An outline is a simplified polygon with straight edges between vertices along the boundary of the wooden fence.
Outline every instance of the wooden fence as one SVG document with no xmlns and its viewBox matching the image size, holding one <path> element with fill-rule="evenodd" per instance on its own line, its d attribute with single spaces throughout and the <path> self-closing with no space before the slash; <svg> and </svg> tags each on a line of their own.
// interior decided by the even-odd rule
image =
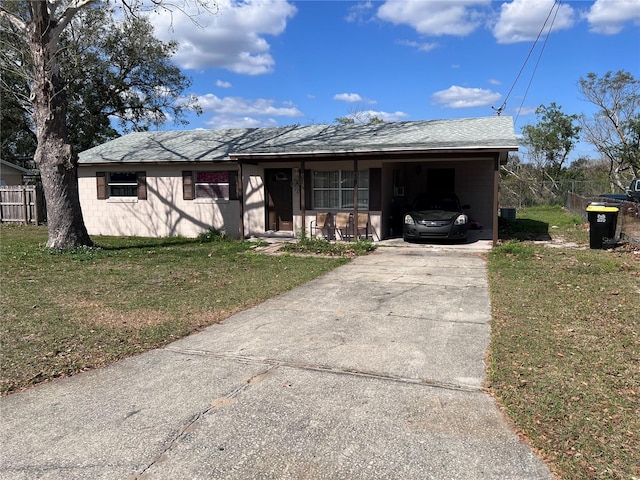
<svg viewBox="0 0 640 480">
<path fill-rule="evenodd" d="M 582 216 L 587 222 L 587 216 L 586 209 L 590 202 L 595 202 L 614 203 L 619 206 L 619 211 L 617 219 L 617 233 L 621 239 L 635 245 L 640 245 L 640 203 L 626 201 L 614 200 L 601 197 L 585 197 L 570 193 L 567 198 L 566 208 L 573 214 Z"/>
<path fill-rule="evenodd" d="M 0 222 L 5 223 L 29 223 L 40 224 L 46 221 L 46 212 L 43 192 L 41 187 L 36 185 L 23 185 L 21 186 L 0 186 Z"/>
</svg>

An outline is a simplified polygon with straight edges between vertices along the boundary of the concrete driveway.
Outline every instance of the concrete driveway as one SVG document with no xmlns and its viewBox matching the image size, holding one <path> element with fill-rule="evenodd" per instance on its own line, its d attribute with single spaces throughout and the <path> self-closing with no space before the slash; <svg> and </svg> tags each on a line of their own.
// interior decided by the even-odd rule
<svg viewBox="0 0 640 480">
<path fill-rule="evenodd" d="M 490 312 L 485 263 L 477 251 L 478 245 L 455 249 L 424 245 L 385 246 L 320 278 L 167 347 L 122 361 L 110 367 L 43 385 L 2 399 L 0 479 L 502 479 L 552 479 L 547 467 L 514 433 L 490 396 L 481 390 L 485 374 L 484 358 L 490 336 Z"/>
</svg>

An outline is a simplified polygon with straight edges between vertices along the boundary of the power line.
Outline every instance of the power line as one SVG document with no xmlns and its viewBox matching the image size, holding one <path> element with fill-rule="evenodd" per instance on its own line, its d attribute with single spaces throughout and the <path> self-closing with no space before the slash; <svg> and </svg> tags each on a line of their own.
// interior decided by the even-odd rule
<svg viewBox="0 0 640 480">
<path fill-rule="evenodd" d="M 551 31 L 559 10 L 559 1 L 553 4 L 555 5 L 557 3 L 558 7 L 556 10 L 547 34 L 546 36 L 539 55 L 532 73 L 524 95 L 516 116 L 514 122 L 514 126 L 517 122 L 522 109 L 529 90 L 538 67 L 543 53 L 550 35 Z"/>
<path fill-rule="evenodd" d="M 558 6 L 558 8 L 556 11 L 556 16 L 559 9 L 560 1 L 555 1 L 550 10 L 541 29 L 540 30 L 525 60 L 508 93 L 505 98 L 503 104 L 498 108 L 492 107 L 496 112 L 498 117 L 506 107 L 507 102 L 516 85 L 526 66 L 533 52 L 534 51 L 541 36 L 544 31 L 548 21 L 552 14 L 555 7 Z M 555 21 L 555 15 L 554 18 Z M 546 45 L 546 39 L 545 42 Z"/>
</svg>

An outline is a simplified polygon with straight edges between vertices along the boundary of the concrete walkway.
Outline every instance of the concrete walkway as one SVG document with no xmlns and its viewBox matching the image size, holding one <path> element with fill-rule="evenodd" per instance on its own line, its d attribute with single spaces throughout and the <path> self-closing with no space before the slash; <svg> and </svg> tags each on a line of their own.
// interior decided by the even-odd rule
<svg viewBox="0 0 640 480">
<path fill-rule="evenodd" d="M 490 336 L 490 314 L 485 263 L 476 250 L 404 245 L 383 247 L 318 279 L 162 349 L 121 361 L 113 366 L 47 384 L 0 399 L 1 479 L 351 479 L 551 479 L 550 471 L 513 432 L 490 396 L 481 390 L 485 374 L 484 358 Z"/>
</svg>

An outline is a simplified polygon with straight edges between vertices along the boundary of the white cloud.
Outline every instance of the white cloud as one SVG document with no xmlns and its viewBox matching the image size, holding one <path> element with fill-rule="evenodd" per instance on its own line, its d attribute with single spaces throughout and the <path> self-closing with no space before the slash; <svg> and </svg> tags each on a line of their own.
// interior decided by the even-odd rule
<svg viewBox="0 0 640 480">
<path fill-rule="evenodd" d="M 344 101 L 350 103 L 360 102 L 364 99 L 358 94 L 354 93 L 341 93 L 343 94 L 338 94 L 334 95 L 333 99 L 336 100 Z"/>
<path fill-rule="evenodd" d="M 164 41 L 175 40 L 179 43 L 178 50 L 173 59 L 181 68 L 198 70 L 210 67 L 220 67 L 242 74 L 256 75 L 267 73 L 273 70 L 275 61 L 269 52 L 270 46 L 264 36 L 271 35 L 276 36 L 285 31 L 288 19 L 296 14 L 296 7 L 284 0 L 247 0 L 240 2 L 233 0 L 217 0 L 215 12 L 195 11 L 198 2 L 185 2 L 186 13 L 161 10 L 149 16 L 155 27 L 155 34 Z M 191 14 L 197 21 L 197 26 L 187 14 Z"/>
<path fill-rule="evenodd" d="M 397 41 L 398 44 L 411 47 L 423 52 L 428 52 L 440 46 L 437 43 L 422 42 L 412 41 Z"/>
<path fill-rule="evenodd" d="M 489 84 L 497 86 L 501 85 L 501 83 L 500 81 L 496 79 L 490 78 L 488 81 Z"/>
<path fill-rule="evenodd" d="M 377 111 L 369 110 L 364 113 L 370 118 L 375 117 L 383 120 L 387 122 L 391 122 L 400 121 L 405 119 L 409 117 L 407 113 L 399 111 L 393 112 Z"/>
<path fill-rule="evenodd" d="M 302 117 L 303 113 L 289 102 L 285 103 L 284 107 L 275 106 L 275 101 L 270 99 L 248 99 L 240 97 L 227 97 L 221 98 L 213 94 L 205 94 L 207 95 L 198 96 L 197 100 L 204 113 L 214 112 L 219 115 L 238 117 L 259 116 Z"/>
<path fill-rule="evenodd" d="M 469 34 L 481 25 L 483 16 L 481 11 L 470 7 L 490 5 L 491 0 L 460 0 L 454 1 L 432 0 L 411 1 L 403 0 L 388 0 L 378 9 L 377 14 L 380 19 L 395 24 L 406 24 L 412 26 L 419 34 L 434 36 L 449 35 L 464 36 Z"/>
<path fill-rule="evenodd" d="M 270 118 L 266 119 L 260 119 L 246 116 L 244 117 L 238 117 L 222 115 L 216 115 L 204 123 L 213 129 L 223 129 L 246 128 L 250 128 L 269 127 L 278 126 L 278 122 L 275 120 Z"/>
<path fill-rule="evenodd" d="M 433 103 L 441 105 L 447 108 L 463 108 L 488 106 L 500 99 L 503 96 L 499 93 L 484 89 L 476 88 L 470 88 L 452 85 L 449 89 L 436 92 L 431 97 Z"/>
<path fill-rule="evenodd" d="M 626 23 L 631 22 L 636 25 L 640 24 L 640 0 L 596 0 L 586 15 L 586 17 L 590 25 L 590 31 L 608 35 L 620 33 Z"/>
<path fill-rule="evenodd" d="M 230 82 L 219 80 L 216 81 L 216 86 L 220 88 L 231 88 L 232 86 L 232 84 Z"/>
<path fill-rule="evenodd" d="M 535 113 L 537 109 L 536 107 L 531 107 L 523 106 L 517 110 L 518 115 L 521 116 L 526 116 L 535 114 Z"/>
<path fill-rule="evenodd" d="M 370 17 L 370 12 L 374 9 L 373 4 L 371 0 L 366 1 L 357 3 L 357 4 L 349 8 L 349 12 L 345 18 L 346 21 L 350 23 L 366 23 Z"/>
<path fill-rule="evenodd" d="M 545 24 L 544 32 L 548 32 L 553 20 L 553 31 L 571 28 L 574 23 L 574 11 L 572 7 L 566 4 L 560 4 L 556 13 L 548 15 L 555 3 L 554 0 L 514 0 L 509 3 L 503 3 L 498 21 L 493 29 L 493 34 L 498 43 L 505 44 L 535 40 Z M 546 17 L 549 18 L 545 26 Z"/>
</svg>

